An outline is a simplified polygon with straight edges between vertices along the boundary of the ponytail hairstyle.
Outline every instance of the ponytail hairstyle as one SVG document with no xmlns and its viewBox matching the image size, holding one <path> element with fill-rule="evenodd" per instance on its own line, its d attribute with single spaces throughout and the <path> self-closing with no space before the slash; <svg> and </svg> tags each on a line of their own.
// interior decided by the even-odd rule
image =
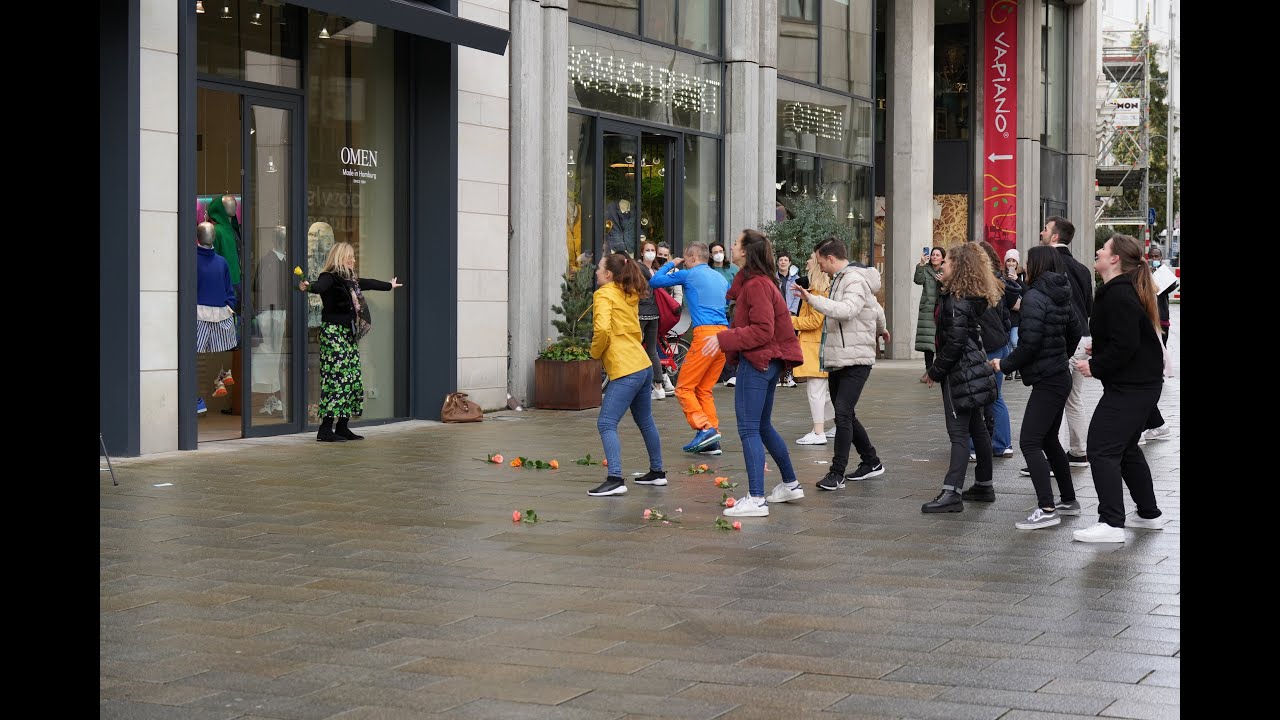
<svg viewBox="0 0 1280 720">
<path fill-rule="evenodd" d="M 744 266 L 741 270 L 747 278 L 757 274 L 771 276 L 776 272 L 776 268 L 771 244 L 767 237 L 757 230 L 751 229 L 743 229 L 740 240 L 744 256 Z"/>
<path fill-rule="evenodd" d="M 1132 236 L 1114 233 L 1109 239 L 1112 245 L 1112 252 L 1120 258 L 1121 272 L 1130 278 L 1137 292 L 1138 298 L 1153 326 L 1158 338 L 1162 333 L 1156 302 L 1157 290 L 1151 276 L 1151 272 L 1145 261 L 1142 243 Z"/>
<path fill-rule="evenodd" d="M 605 269 L 612 274 L 614 283 L 618 284 L 625 294 L 634 294 L 642 298 L 649 296 L 649 285 L 636 261 L 631 259 L 624 253 L 614 253 L 607 256 L 604 260 Z"/>
</svg>

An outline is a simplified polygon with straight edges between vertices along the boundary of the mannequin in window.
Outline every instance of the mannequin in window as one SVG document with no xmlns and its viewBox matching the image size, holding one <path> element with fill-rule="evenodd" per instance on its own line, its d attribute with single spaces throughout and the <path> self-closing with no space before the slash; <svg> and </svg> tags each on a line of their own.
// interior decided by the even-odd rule
<svg viewBox="0 0 1280 720">
<path fill-rule="evenodd" d="M 233 308 L 236 298 L 230 277 L 230 271 L 227 261 L 215 251 L 216 235 L 215 224 L 205 221 L 197 226 L 197 270 L 196 353 L 211 353 L 224 352 L 238 347 Z M 201 414 L 207 411 L 204 401 L 201 396 L 197 401 L 197 413 Z M 222 382 L 227 373 L 220 372 L 214 386 L 222 387 Z"/>
<path fill-rule="evenodd" d="M 238 287 L 241 281 L 241 270 L 240 259 L 242 244 L 240 225 L 237 216 L 237 201 L 233 195 L 226 194 L 212 197 L 206 209 L 206 214 L 209 221 L 215 224 L 216 236 L 214 244 L 214 251 L 226 260 L 230 270 L 232 285 Z"/>
<path fill-rule="evenodd" d="M 285 406 L 279 394 L 282 388 L 282 375 L 287 355 L 284 341 L 292 290 L 291 269 L 288 259 L 288 235 L 286 226 L 276 226 L 270 233 L 271 247 L 258 259 L 253 279 L 253 298 L 255 329 L 254 336 L 257 341 L 251 356 L 252 370 L 252 392 L 267 396 L 255 401 L 258 412 L 269 416 L 284 412 Z"/>
<path fill-rule="evenodd" d="M 635 224 L 636 220 L 629 200 L 621 199 L 609 205 L 605 215 L 606 223 L 606 242 L 609 253 L 624 251 L 630 256 L 635 256 Z"/>
<path fill-rule="evenodd" d="M 580 204 L 571 201 L 567 208 L 567 256 L 570 260 L 570 271 L 576 271 L 579 266 L 577 259 L 581 252 L 581 231 L 582 221 Z"/>
<path fill-rule="evenodd" d="M 307 241 L 307 262 L 306 266 L 307 278 L 315 281 L 323 267 L 330 248 L 335 244 L 334 230 L 327 222 L 318 221 L 311 224 L 308 230 Z M 308 328 L 320 328 L 322 323 L 322 302 L 319 295 L 308 294 Z"/>
</svg>

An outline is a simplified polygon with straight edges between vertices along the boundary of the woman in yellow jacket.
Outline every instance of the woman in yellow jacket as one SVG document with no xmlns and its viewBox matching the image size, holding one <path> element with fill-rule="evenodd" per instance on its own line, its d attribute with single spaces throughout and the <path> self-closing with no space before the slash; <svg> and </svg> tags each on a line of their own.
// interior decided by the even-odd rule
<svg viewBox="0 0 1280 720">
<path fill-rule="evenodd" d="M 638 308 L 641 297 L 650 292 L 649 285 L 638 265 L 625 254 L 615 253 L 600 259 L 596 273 L 598 287 L 593 296 L 593 337 L 590 351 L 593 358 L 601 359 L 609 381 L 605 389 L 597 423 L 609 472 L 604 482 L 587 493 L 592 496 L 622 495 L 628 491 L 622 476 L 621 449 L 616 427 L 628 408 L 643 437 L 649 457 L 650 472 L 635 479 L 636 484 L 662 486 L 668 484 L 662 458 L 660 437 L 651 412 L 653 371 L 649 356 L 643 347 Z"/>
<path fill-rule="evenodd" d="M 803 301 L 799 314 L 792 317 L 793 326 L 797 331 L 804 358 L 804 364 L 793 369 L 793 377 L 810 378 L 805 384 L 813 423 L 813 430 L 795 442 L 802 445 L 826 445 L 827 438 L 835 436 L 835 426 L 829 431 L 824 431 L 825 422 L 834 420 L 834 409 L 830 397 L 826 373 L 821 366 L 822 335 L 825 317 L 809 303 Z M 812 294 L 826 297 L 830 290 L 830 277 L 821 270 L 814 258 L 810 256 L 806 268 L 808 283 L 807 289 Z"/>
</svg>

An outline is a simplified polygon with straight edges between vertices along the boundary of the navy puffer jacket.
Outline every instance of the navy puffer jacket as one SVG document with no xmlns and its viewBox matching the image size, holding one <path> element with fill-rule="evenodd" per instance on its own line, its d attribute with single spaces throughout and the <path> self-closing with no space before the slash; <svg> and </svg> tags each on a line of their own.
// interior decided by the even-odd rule
<svg viewBox="0 0 1280 720">
<path fill-rule="evenodd" d="M 1022 298 L 1019 338 L 1019 344 L 1011 354 L 1001 362 L 1001 370 L 1007 374 L 1016 370 L 1020 371 L 1024 385 L 1031 386 L 1045 378 L 1068 372 L 1067 356 L 1076 349 L 1074 345 L 1068 350 L 1066 337 L 1078 337 L 1082 334 L 1072 310 L 1072 285 L 1066 273 L 1046 272 L 1035 279 Z"/>
<path fill-rule="evenodd" d="M 934 362 L 926 372 L 935 381 L 947 380 L 943 392 L 949 392 L 954 406 L 959 409 L 976 409 L 992 403 L 997 399 L 997 388 L 993 370 L 987 362 L 980 335 L 979 319 L 988 306 L 984 297 L 957 298 L 945 291 L 938 299 L 936 344 L 937 350 Z"/>
</svg>

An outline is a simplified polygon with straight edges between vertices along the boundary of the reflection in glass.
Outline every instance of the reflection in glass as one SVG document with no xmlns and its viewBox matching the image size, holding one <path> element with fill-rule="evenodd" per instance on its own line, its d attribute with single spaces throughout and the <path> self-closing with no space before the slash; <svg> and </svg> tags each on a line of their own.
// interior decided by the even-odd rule
<svg viewBox="0 0 1280 720">
<path fill-rule="evenodd" d="M 704 58 L 614 35 L 576 24 L 569 23 L 569 107 L 595 110 L 669 125 L 719 133 L 721 124 L 722 63 L 708 61 Z"/>
<path fill-rule="evenodd" d="M 669 207 L 665 169 L 668 165 L 673 143 L 669 136 L 644 133 L 642 137 L 642 153 L 639 164 L 635 170 L 640 176 L 641 194 L 638 242 L 650 241 L 656 243 L 668 240 L 667 220 Z"/>
<path fill-rule="evenodd" d="M 778 86 L 777 146 L 870 163 L 871 161 L 871 103 L 795 83 L 779 80 Z"/>
<path fill-rule="evenodd" d="M 690 243 L 699 241 L 709 243 L 721 239 L 720 224 L 721 204 L 717 193 L 721 183 L 720 142 L 714 138 L 688 135 L 684 137 L 684 172 L 682 177 L 684 185 L 683 220 L 682 242 L 672 246 L 677 255 Z"/>
<path fill-rule="evenodd" d="M 654 40 L 713 55 L 720 55 L 720 10 L 721 0 L 645 0 L 643 9 L 644 21 L 644 36 Z"/>
<path fill-rule="evenodd" d="M 778 0 L 778 75 L 810 82 L 818 82 L 817 64 L 818 53 L 817 0 Z"/>
<path fill-rule="evenodd" d="M 934 135 L 937 140 L 960 140 L 970 138 L 969 120 L 972 97 L 973 76 L 970 65 L 972 23 L 969 0 L 942 0 L 935 15 L 934 88 Z"/>
<path fill-rule="evenodd" d="M 603 154 L 605 174 L 603 228 L 604 245 L 601 253 L 624 252 L 634 258 L 637 246 L 638 230 L 640 217 L 636 204 L 635 156 L 640 152 L 635 135 L 604 132 L 603 138 Z"/>
<path fill-rule="evenodd" d="M 590 117 L 568 113 L 568 163 L 566 171 L 568 190 L 566 229 L 567 256 L 570 270 L 575 270 L 582 264 L 593 265 L 595 261 L 591 245 L 590 229 L 594 227 L 595 212 L 593 207 L 595 195 L 593 142 Z M 588 229 L 587 244 L 583 243 L 583 227 Z"/>
<path fill-rule="evenodd" d="M 292 161 L 290 138 L 291 112 L 279 108 L 252 106 L 253 129 L 250 147 L 250 165 L 253 169 L 253 189 L 251 197 L 254 255 L 250 268 L 251 291 L 249 297 L 251 308 L 250 356 L 251 404 L 250 423 L 255 426 L 292 423 L 290 313 L 294 280 L 292 269 L 297 263 L 290 255 L 288 220 L 291 206 L 290 184 Z"/>
<path fill-rule="evenodd" d="M 196 57 L 197 73 L 293 88 L 299 87 L 300 62 L 304 30 L 298 8 L 282 4 L 264 3 L 257 0 L 229 0 L 216 4 L 221 10 L 197 14 L 197 42 Z"/>
<path fill-rule="evenodd" d="M 1065 151 L 1067 144 L 1066 129 L 1068 74 L 1067 51 L 1067 29 L 1066 8 L 1047 3 L 1045 8 L 1044 23 L 1042 30 L 1043 56 L 1041 78 L 1045 107 L 1044 146 Z"/>
<path fill-rule="evenodd" d="M 569 0 L 569 17 L 632 34 L 639 34 L 639 0 Z"/>
</svg>

